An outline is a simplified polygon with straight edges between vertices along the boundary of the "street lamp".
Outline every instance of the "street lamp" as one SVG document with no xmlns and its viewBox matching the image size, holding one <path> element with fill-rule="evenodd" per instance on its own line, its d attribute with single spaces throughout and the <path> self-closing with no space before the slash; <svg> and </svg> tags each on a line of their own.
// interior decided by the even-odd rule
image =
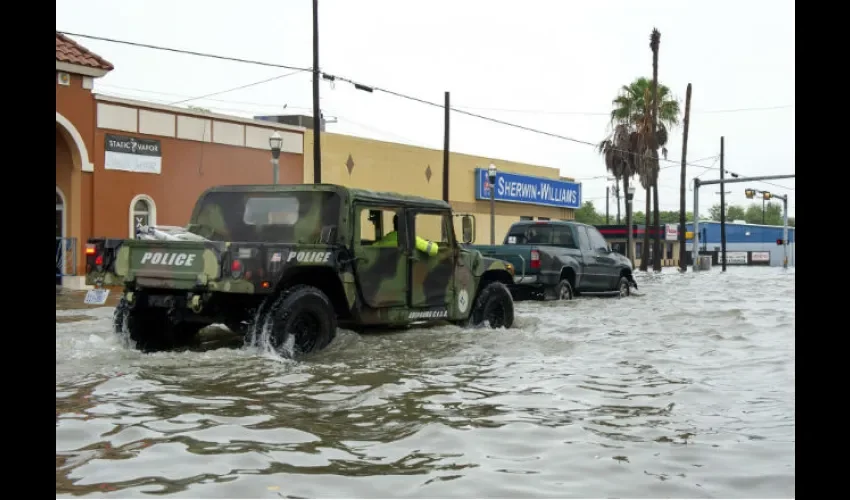
<svg viewBox="0 0 850 500">
<path fill-rule="evenodd" d="M 279 159 L 281 151 L 283 139 L 276 130 L 269 138 L 269 143 L 272 154 L 273 176 L 273 184 L 279 184 Z"/>
<path fill-rule="evenodd" d="M 633 246 L 633 225 L 630 225 L 627 230 L 627 255 L 633 266 L 634 266 L 632 244 Z M 628 189 L 627 195 L 628 213 L 629 215 L 633 214 L 632 207 L 633 200 L 636 189 L 633 185 L 630 185 Z M 628 219 L 630 224 L 632 223 L 632 218 L 631 215 Z"/>
<path fill-rule="evenodd" d="M 497 172 L 497 167 L 491 162 L 488 168 L 488 177 L 490 189 L 490 229 L 491 233 L 490 240 L 491 240 L 490 244 L 495 246 L 495 188 Z"/>
</svg>

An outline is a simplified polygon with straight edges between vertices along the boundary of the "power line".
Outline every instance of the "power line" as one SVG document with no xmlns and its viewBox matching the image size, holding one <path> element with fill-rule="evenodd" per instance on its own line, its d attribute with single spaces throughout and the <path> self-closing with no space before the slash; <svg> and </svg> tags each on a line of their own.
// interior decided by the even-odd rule
<svg viewBox="0 0 850 500">
<path fill-rule="evenodd" d="M 129 41 L 97 36 L 57 30 L 57 33 L 65 35 L 132 46 L 141 48 L 145 48 L 201 57 L 248 64 L 302 71 L 312 71 L 312 68 L 299 67 L 248 59 L 224 56 L 208 53 L 187 50 Z"/>
<path fill-rule="evenodd" d="M 290 72 L 270 78 L 239 86 L 221 91 L 181 100 L 169 103 L 169 105 L 175 105 L 197 100 L 205 99 L 205 98 L 223 94 L 255 86 L 277 80 L 303 72 L 300 70 Z"/>
<path fill-rule="evenodd" d="M 504 112 L 527 114 L 562 115 L 589 116 L 610 116 L 611 112 L 588 112 L 574 111 L 552 110 L 529 109 L 492 108 L 484 107 L 457 106 L 459 108 L 469 110 Z M 707 114 L 728 113 L 775 110 L 791 108 L 795 107 L 795 104 L 785 104 L 772 106 L 744 108 L 709 110 L 697 110 L 691 112 L 694 114 Z"/>
<path fill-rule="evenodd" d="M 57 32 L 66 35 L 138 47 L 227 61 L 293 70 L 297 72 L 312 71 L 312 68 L 306 68 L 226 56 L 214 54 L 141 43 L 57 30 Z M 598 148 L 598 143 L 587 141 L 510 122 L 451 107 L 450 111 L 498 124 L 546 136 Z M 442 109 L 444 105 L 388 89 L 363 84 L 344 77 L 334 75 L 324 72 L 320 72 L 324 78 L 332 81 L 339 80 L 352 84 L 358 89 L 370 92 L 378 91 L 401 98 Z M 680 161 L 659 158 L 658 160 L 680 165 Z M 687 163 L 687 165 L 703 168 L 710 168 L 705 166 Z M 216 95 L 235 90 L 231 89 L 210 95 Z M 257 82 L 249 85 L 264 83 L 265 82 Z M 775 185 L 787 189 L 791 188 Z M 187 100 L 199 100 L 199 98 Z M 628 152 L 619 150 L 615 151 Z"/>
<path fill-rule="evenodd" d="M 158 50 L 242 63 L 304 71 L 312 71 L 312 69 L 226 56 L 154 45 L 83 34 L 57 30 L 57 32 L 70 36 L 74 36 L 96 40 Z M 486 121 L 571 142 L 597 147 L 597 143 L 574 138 L 513 123 L 455 108 L 450 108 L 452 111 Z M 352 84 L 358 89 L 371 92 L 376 91 L 439 108 L 444 108 L 443 104 L 436 103 L 402 93 L 379 87 L 367 85 L 349 79 L 324 72 L 320 72 L 324 78 L 332 81 L 339 80 Z M 665 161 L 673 163 L 680 163 L 674 160 L 659 159 Z"/>
</svg>

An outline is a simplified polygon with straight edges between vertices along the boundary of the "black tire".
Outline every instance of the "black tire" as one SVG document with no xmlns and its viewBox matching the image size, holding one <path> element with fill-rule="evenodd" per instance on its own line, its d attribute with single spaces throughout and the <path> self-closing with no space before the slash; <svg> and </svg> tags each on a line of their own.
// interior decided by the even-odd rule
<svg viewBox="0 0 850 500">
<path fill-rule="evenodd" d="M 631 296 L 631 288 L 632 286 L 630 280 L 625 276 L 621 276 L 619 280 L 617 290 L 619 298 Z"/>
<path fill-rule="evenodd" d="M 575 295 L 572 287 L 570 283 L 567 279 L 562 279 L 555 288 L 555 300 L 572 300 Z"/>
<path fill-rule="evenodd" d="M 491 328 L 509 328 L 513 325 L 514 319 L 514 302 L 508 287 L 504 284 L 500 282 L 493 282 L 486 285 L 479 294 L 473 307 L 470 320 L 471 325 L 476 327 L 488 321 Z"/>
<path fill-rule="evenodd" d="M 332 342 L 336 335 L 337 321 L 335 312 L 327 296 L 317 288 L 305 285 L 296 285 L 280 294 L 265 316 L 263 323 L 269 327 L 269 342 L 279 355 L 295 355 L 306 354 L 324 349 Z M 294 352 L 286 352 L 290 336 L 294 336 L 293 348 Z"/>
<path fill-rule="evenodd" d="M 130 339 L 135 344 L 135 348 L 143 352 L 152 352 L 175 349 L 190 346 L 195 342 L 198 332 L 207 325 L 187 322 L 173 323 L 168 317 L 165 310 L 143 307 L 136 305 L 130 307 L 122 297 L 116 307 L 113 317 L 113 331 L 125 341 Z"/>
</svg>

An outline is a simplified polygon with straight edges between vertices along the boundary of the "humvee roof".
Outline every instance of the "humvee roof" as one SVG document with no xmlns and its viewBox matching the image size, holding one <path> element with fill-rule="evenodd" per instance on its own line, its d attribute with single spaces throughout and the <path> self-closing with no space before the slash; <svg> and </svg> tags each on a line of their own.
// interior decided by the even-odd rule
<svg viewBox="0 0 850 500">
<path fill-rule="evenodd" d="M 288 184 L 236 185 L 215 186 L 206 190 L 200 197 L 212 192 L 257 192 L 294 191 L 333 191 L 359 201 L 380 202 L 399 202 L 424 208 L 447 209 L 451 208 L 448 202 L 418 196 L 401 194 L 393 192 L 378 191 L 356 188 L 350 188 L 339 184 Z"/>
</svg>

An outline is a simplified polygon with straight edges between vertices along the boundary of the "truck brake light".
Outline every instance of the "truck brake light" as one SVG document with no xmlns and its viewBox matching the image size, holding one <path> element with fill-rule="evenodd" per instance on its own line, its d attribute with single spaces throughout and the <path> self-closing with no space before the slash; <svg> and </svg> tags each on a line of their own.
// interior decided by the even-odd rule
<svg viewBox="0 0 850 500">
<path fill-rule="evenodd" d="M 531 256 L 530 267 L 535 269 L 539 269 L 540 267 L 540 258 L 539 251 L 537 250 L 531 250 L 530 254 Z"/>
</svg>

